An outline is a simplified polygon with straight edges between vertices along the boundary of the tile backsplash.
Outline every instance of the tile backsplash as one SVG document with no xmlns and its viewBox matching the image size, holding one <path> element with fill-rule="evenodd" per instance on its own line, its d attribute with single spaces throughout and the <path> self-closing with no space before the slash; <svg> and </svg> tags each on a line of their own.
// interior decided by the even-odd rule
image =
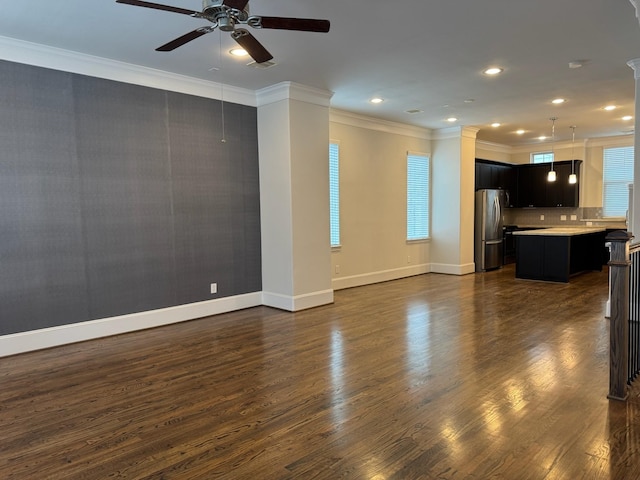
<svg viewBox="0 0 640 480">
<path fill-rule="evenodd" d="M 504 209 L 504 225 L 533 226 L 585 226 L 589 221 L 591 225 L 612 226 L 625 228 L 625 219 L 602 219 L 602 208 L 598 207 L 581 207 L 579 208 L 510 208 Z"/>
</svg>

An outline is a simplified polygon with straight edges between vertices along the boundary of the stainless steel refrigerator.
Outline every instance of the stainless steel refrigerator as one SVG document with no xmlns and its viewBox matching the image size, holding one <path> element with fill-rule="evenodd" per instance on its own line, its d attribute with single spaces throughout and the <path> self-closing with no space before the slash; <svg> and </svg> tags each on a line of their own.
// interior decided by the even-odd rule
<svg viewBox="0 0 640 480">
<path fill-rule="evenodd" d="M 482 189 L 475 192 L 475 245 L 474 252 L 476 271 L 480 272 L 501 267 L 503 263 L 503 223 L 504 191 L 496 189 Z"/>
</svg>

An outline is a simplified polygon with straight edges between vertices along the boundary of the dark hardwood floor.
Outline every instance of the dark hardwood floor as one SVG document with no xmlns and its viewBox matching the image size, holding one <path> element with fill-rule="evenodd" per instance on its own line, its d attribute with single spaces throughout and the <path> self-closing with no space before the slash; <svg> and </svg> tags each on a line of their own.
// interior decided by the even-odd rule
<svg viewBox="0 0 640 480">
<path fill-rule="evenodd" d="M 604 317 L 607 288 L 607 270 L 576 276 L 568 285 L 515 280 L 513 265 L 497 271 L 460 277 L 431 274 L 336 292 L 334 305 L 293 313 L 260 307 L 155 329 L 0 359 L 0 477 L 4 479 L 339 479 L 394 480 L 431 479 L 635 479 L 640 477 L 640 414 L 637 386 L 632 389 L 628 403 L 608 401 L 608 321 Z"/>
</svg>

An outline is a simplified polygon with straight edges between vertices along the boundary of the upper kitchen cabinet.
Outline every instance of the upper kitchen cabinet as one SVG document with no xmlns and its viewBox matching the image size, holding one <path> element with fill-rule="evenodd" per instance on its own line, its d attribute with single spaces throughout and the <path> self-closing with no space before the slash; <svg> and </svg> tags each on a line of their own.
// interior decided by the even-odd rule
<svg viewBox="0 0 640 480">
<path fill-rule="evenodd" d="M 513 207 L 517 205 L 515 203 L 517 183 L 517 175 L 514 165 L 507 164 L 488 160 L 476 159 L 475 168 L 475 189 L 502 189 L 506 193 L 505 197 L 508 207 Z"/>
<path fill-rule="evenodd" d="M 517 192 L 516 207 L 547 207 L 547 202 L 546 198 L 547 194 L 546 185 L 547 174 L 550 168 L 544 164 L 526 164 L 517 166 Z"/>
<path fill-rule="evenodd" d="M 575 160 L 569 161 L 554 162 L 553 168 L 556 172 L 557 177 L 555 182 L 547 182 L 547 175 L 551 168 L 551 163 L 519 165 L 517 169 L 518 176 L 517 181 L 517 189 L 518 193 L 517 206 L 522 207 L 570 207 L 574 208 L 579 206 L 579 184 L 581 160 Z M 569 177 L 572 172 L 572 167 L 578 178 L 577 184 L 569 184 Z"/>
</svg>

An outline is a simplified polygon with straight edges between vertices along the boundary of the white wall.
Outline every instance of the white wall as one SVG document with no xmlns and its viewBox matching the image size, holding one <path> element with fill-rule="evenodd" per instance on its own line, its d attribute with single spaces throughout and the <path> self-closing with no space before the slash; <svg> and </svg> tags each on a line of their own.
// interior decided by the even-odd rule
<svg viewBox="0 0 640 480">
<path fill-rule="evenodd" d="M 428 272 L 430 259 L 428 242 L 406 242 L 406 156 L 408 151 L 431 155 L 430 130 L 374 120 L 333 110 L 330 119 L 330 138 L 340 144 L 340 191 L 341 247 L 332 251 L 331 267 L 334 289 L 343 288 Z"/>
</svg>

